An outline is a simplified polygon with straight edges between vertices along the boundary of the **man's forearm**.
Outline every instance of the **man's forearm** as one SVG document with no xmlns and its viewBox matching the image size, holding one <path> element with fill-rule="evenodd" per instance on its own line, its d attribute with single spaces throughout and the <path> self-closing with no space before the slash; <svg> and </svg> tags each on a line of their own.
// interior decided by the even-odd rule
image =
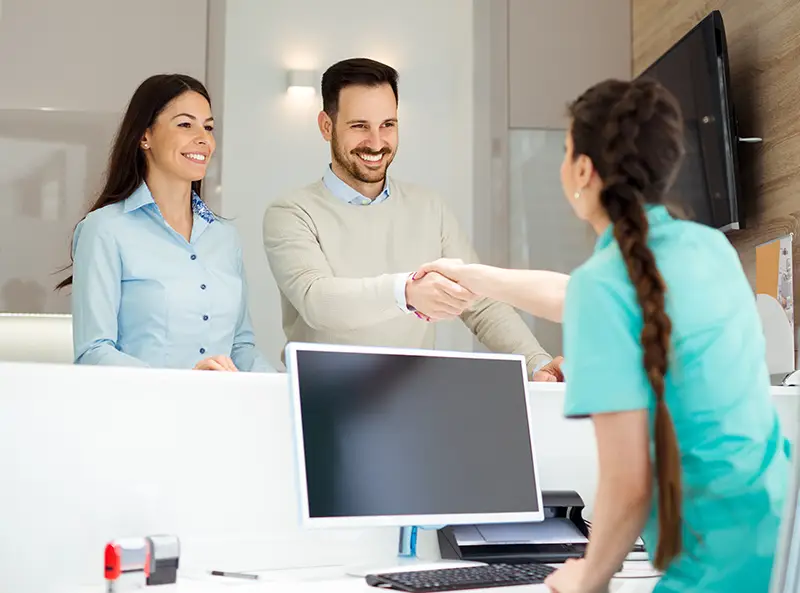
<svg viewBox="0 0 800 593">
<path fill-rule="evenodd" d="M 544 350 L 529 328 L 517 313 L 509 305 L 488 299 L 481 299 L 478 303 L 463 313 L 460 317 L 483 345 L 495 352 L 504 352 L 521 354 L 526 357 L 528 374 L 531 378 L 535 371 L 543 365 L 551 361 L 552 357 Z"/>
<path fill-rule="evenodd" d="M 319 278 L 305 287 L 289 288 L 284 291 L 309 327 L 317 330 L 338 331 L 351 331 L 373 326 L 390 320 L 404 314 L 398 306 L 395 293 L 395 278 L 393 273 L 381 276 L 369 278 Z"/>
</svg>

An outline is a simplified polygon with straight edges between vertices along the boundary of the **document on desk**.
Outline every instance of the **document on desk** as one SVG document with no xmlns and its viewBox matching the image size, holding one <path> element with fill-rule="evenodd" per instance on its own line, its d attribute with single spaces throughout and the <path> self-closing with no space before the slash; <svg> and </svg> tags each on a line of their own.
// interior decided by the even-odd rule
<svg viewBox="0 0 800 593">
<path fill-rule="evenodd" d="M 518 544 L 534 542 L 538 544 L 578 544 L 587 543 L 588 539 L 580 532 L 576 525 L 566 518 L 552 518 L 542 522 L 532 523 L 499 524 L 481 525 L 475 526 L 483 538 L 484 542 L 491 544 Z"/>
</svg>

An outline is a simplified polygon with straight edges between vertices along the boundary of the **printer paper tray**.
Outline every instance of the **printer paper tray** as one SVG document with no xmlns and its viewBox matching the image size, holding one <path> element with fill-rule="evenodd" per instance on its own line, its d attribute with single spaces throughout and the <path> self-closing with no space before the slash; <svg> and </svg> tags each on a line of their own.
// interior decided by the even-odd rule
<svg viewBox="0 0 800 593">
<path fill-rule="evenodd" d="M 560 563 L 572 558 L 581 558 L 585 555 L 586 544 L 554 544 L 500 545 L 470 546 L 464 550 L 464 560 L 489 563 L 489 564 L 498 563 L 519 564 L 536 562 L 541 563 Z"/>
</svg>

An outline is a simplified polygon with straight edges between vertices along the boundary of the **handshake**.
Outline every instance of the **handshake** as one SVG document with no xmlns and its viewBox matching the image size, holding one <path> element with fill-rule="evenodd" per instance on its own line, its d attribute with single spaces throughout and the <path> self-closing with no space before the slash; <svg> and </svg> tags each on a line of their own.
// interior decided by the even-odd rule
<svg viewBox="0 0 800 593">
<path fill-rule="evenodd" d="M 469 266 L 459 259 L 440 259 L 424 265 L 406 280 L 406 304 L 422 319 L 433 322 L 457 318 L 481 296 L 472 291 L 466 284 Z"/>
<path fill-rule="evenodd" d="M 405 287 L 406 303 L 420 319 L 431 322 L 452 319 L 459 316 L 485 294 L 481 294 L 481 284 L 487 289 L 486 279 L 481 280 L 477 271 L 480 266 L 465 264 L 462 260 L 444 258 L 425 264 L 416 272 L 407 278 Z M 561 369 L 563 358 L 559 356 L 537 370 L 532 377 L 532 381 L 559 382 L 565 380 Z"/>
</svg>

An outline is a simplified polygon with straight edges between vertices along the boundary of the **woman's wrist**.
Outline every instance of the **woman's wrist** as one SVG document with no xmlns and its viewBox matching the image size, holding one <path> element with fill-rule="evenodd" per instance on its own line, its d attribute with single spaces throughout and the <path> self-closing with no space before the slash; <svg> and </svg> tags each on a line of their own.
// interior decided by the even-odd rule
<svg viewBox="0 0 800 593">
<path fill-rule="evenodd" d="M 478 264 L 465 264 L 459 274 L 459 278 L 455 279 L 459 284 L 473 293 L 479 296 L 483 296 L 480 290 L 482 282 L 482 267 Z"/>
<path fill-rule="evenodd" d="M 610 580 L 597 577 L 602 573 L 595 567 L 590 564 L 587 564 L 583 576 L 583 582 L 581 585 L 580 590 L 589 593 L 607 593 L 610 586 Z"/>
</svg>

